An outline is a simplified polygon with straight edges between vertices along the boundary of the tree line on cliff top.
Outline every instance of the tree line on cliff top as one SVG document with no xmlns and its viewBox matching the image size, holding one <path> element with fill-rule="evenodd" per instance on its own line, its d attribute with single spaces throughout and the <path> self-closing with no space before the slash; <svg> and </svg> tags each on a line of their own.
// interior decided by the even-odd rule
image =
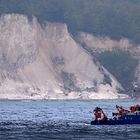
<svg viewBox="0 0 140 140">
<path fill-rule="evenodd" d="M 46 20 L 51 21 L 67 23 L 69 29 L 72 33 L 76 33 L 78 31 L 82 31 L 91 33 L 98 36 L 108 36 L 112 38 L 113 39 L 119 39 L 123 37 L 124 37 L 128 38 L 136 43 L 140 43 L 140 0 L 0 0 L 0 14 L 7 13 L 19 13 L 28 15 L 30 17 L 34 15 L 35 16 L 36 16 L 41 23 L 44 23 Z"/>
</svg>

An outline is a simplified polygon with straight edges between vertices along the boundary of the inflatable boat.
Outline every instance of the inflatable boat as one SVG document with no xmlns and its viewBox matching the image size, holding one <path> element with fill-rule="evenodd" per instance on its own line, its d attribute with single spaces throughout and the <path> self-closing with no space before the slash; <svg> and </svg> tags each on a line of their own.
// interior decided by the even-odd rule
<svg viewBox="0 0 140 140">
<path fill-rule="evenodd" d="M 100 107 L 96 107 L 93 112 L 94 112 L 95 118 L 95 120 L 93 121 L 91 121 L 91 125 L 117 125 L 132 124 L 140 124 L 140 105 L 131 106 L 130 109 L 131 110 L 127 110 L 125 109 L 121 106 L 116 105 L 117 112 L 113 113 L 112 112 L 113 118 L 109 119 L 107 117 L 104 112 Z"/>
<path fill-rule="evenodd" d="M 121 116 L 121 117 L 117 119 L 113 119 L 101 120 L 97 120 L 91 121 L 91 125 L 118 125 L 133 124 L 140 124 L 140 114 L 129 114 L 131 115 L 127 115 Z"/>
</svg>

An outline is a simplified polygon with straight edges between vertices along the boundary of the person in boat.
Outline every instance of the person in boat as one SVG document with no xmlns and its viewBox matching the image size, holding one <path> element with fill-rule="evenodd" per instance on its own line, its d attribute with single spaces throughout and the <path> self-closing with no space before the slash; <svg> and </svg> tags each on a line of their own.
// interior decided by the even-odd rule
<svg viewBox="0 0 140 140">
<path fill-rule="evenodd" d="M 131 113 L 135 113 L 140 114 L 140 105 L 137 104 L 136 106 L 131 106 L 130 109 Z"/>
<path fill-rule="evenodd" d="M 114 120 L 118 120 L 121 116 L 126 115 L 130 112 L 129 111 L 125 109 L 121 106 L 116 105 L 117 112 L 114 113 L 113 111 L 112 115 Z"/>
<path fill-rule="evenodd" d="M 103 111 L 100 107 L 97 107 L 94 109 L 95 121 L 106 121 L 107 119 L 107 117 Z"/>
<path fill-rule="evenodd" d="M 117 111 L 118 109 L 118 113 L 121 117 L 123 115 L 127 115 L 130 111 L 125 109 L 121 106 L 116 105 Z"/>
<path fill-rule="evenodd" d="M 136 109 L 136 106 L 130 106 L 130 111 L 131 113 L 135 113 Z"/>
</svg>

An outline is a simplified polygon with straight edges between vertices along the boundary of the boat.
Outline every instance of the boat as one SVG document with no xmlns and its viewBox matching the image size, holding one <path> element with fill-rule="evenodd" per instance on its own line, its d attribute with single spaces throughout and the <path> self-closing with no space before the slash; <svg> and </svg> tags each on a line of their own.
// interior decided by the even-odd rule
<svg viewBox="0 0 140 140">
<path fill-rule="evenodd" d="M 119 125 L 134 124 L 140 124 L 140 110 L 134 110 L 132 109 L 134 108 L 130 107 L 131 110 L 127 112 L 123 113 L 121 111 L 121 115 L 120 112 L 116 113 L 111 113 L 113 114 L 113 118 L 108 119 L 106 116 L 105 119 L 98 120 L 96 117 L 95 120 L 91 121 L 91 125 Z M 140 109 L 139 107 L 138 109 Z"/>
<path fill-rule="evenodd" d="M 117 120 L 118 119 L 113 119 L 101 120 L 97 120 L 91 121 L 91 125 L 118 125 L 133 124 L 140 124 L 140 114 L 138 115 L 126 115 L 122 116 Z"/>
</svg>

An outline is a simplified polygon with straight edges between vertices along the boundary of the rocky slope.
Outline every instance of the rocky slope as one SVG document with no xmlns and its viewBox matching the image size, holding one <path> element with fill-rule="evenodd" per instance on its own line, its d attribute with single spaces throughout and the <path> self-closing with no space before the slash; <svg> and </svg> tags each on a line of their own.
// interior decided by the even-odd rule
<svg viewBox="0 0 140 140">
<path fill-rule="evenodd" d="M 30 22 L 26 16 L 17 14 L 9 14 L 7 15 L 3 15 L 0 19 L 0 98 L 5 99 L 60 99 L 75 99 L 79 98 L 84 99 L 116 98 L 123 97 L 128 97 L 123 94 L 118 93 L 123 90 L 122 86 L 117 81 L 105 68 L 78 43 L 76 42 L 68 31 L 66 24 L 54 23 L 47 23 L 42 27 L 34 17 Z"/>
<path fill-rule="evenodd" d="M 127 87 L 129 91 L 128 92 L 132 93 L 132 90 L 136 88 L 137 87 L 139 91 L 140 85 L 140 73 L 139 75 L 140 69 L 140 45 L 132 43 L 129 39 L 125 38 L 123 38 L 119 40 L 114 40 L 108 37 L 98 37 L 88 33 L 80 32 L 76 37 L 77 40 L 83 47 L 85 49 L 89 52 L 94 56 L 105 54 L 108 59 L 112 58 L 114 52 L 114 54 L 116 53 L 117 54 L 113 57 L 115 58 L 114 60 L 117 61 L 121 68 L 120 68 L 122 72 L 124 68 L 128 69 L 129 66 L 129 70 L 124 73 L 121 73 L 124 75 L 118 74 L 122 76 L 116 77 L 118 81 L 126 81 L 125 79 L 127 75 L 129 76 L 131 72 L 132 77 L 127 77 L 132 79 L 127 79 L 129 82 L 124 83 L 124 82 L 120 84 L 126 84 L 126 89 Z M 122 54 L 123 58 L 129 59 L 131 61 L 129 65 L 128 63 L 122 61 L 126 59 L 119 58 L 122 59 L 123 60 L 117 60 L 119 57 L 119 55 L 121 56 Z M 109 71 L 113 74 L 116 71 Z M 116 65 L 116 70 L 119 66 Z M 113 63 L 113 59 L 112 59 L 112 63 Z M 122 68 L 121 66 L 122 64 L 123 66 Z M 135 94 L 139 94 L 138 92 Z M 102 62 L 104 61 L 103 59 Z M 119 62 L 120 61 L 122 62 Z"/>
</svg>

